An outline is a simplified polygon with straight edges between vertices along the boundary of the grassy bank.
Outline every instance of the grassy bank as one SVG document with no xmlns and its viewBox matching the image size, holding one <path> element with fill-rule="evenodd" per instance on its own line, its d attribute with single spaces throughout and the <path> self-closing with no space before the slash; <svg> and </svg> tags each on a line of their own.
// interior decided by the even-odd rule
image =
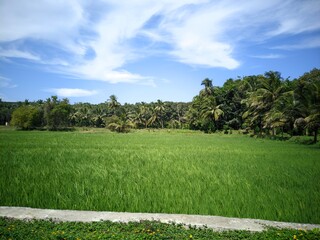
<svg viewBox="0 0 320 240">
<path fill-rule="evenodd" d="M 117 134 L 104 131 L 96 132 L 87 131 L 63 132 L 36 132 L 8 131 L 0 130 L 0 205 L 9 206 L 26 206 L 40 208 L 95 210 L 138 212 L 178 213 L 215 215 L 310 223 L 320 223 L 320 152 L 318 146 L 307 146 L 286 142 L 254 139 L 239 135 L 208 135 L 196 132 L 160 131 L 143 131 L 126 134 Z"/>
<path fill-rule="evenodd" d="M 31 221 L 25 221 L 0 218 L 0 239 L 14 239 L 18 240 L 31 239 L 68 239 L 72 240 L 97 239 L 205 239 L 228 240 L 250 239 L 254 240 L 261 239 L 268 239 L 272 240 L 281 239 L 285 240 L 289 239 L 312 240 L 320 239 L 320 233 L 319 229 L 310 230 L 306 231 L 302 230 L 278 229 L 271 229 L 261 232 L 235 231 L 215 232 L 210 229 L 204 228 L 196 228 L 191 226 L 187 226 L 174 224 L 166 224 L 157 222 L 143 221 L 139 223 L 131 222 L 127 224 L 123 223 L 115 223 L 107 221 L 103 222 L 87 223 L 67 223 L 35 220 Z"/>
</svg>

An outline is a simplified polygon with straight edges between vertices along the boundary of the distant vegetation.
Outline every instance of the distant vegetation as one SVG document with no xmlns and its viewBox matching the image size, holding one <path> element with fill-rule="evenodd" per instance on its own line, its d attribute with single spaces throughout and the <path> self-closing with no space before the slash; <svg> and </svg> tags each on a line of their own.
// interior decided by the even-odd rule
<svg viewBox="0 0 320 240">
<path fill-rule="evenodd" d="M 2 126 L 0 134 L 0 206 L 24 206 L 40 208 L 120 211 L 133 212 L 202 214 L 308 223 L 320 223 L 320 166 L 318 145 L 298 145 L 288 141 L 272 141 L 264 139 L 255 139 L 239 134 L 226 135 L 222 133 L 218 134 L 205 134 L 199 131 L 181 130 L 135 130 L 127 134 L 117 134 L 104 129 L 77 130 L 72 132 L 32 131 L 14 131 Z"/>
<path fill-rule="evenodd" d="M 164 102 L 160 100 L 156 102 L 146 103 L 127 104 L 121 105 L 113 94 L 105 103 L 97 104 L 83 103 L 69 104 L 68 99 L 59 100 L 56 96 L 35 102 L 28 101 L 17 103 L 0 102 L 0 124 L 10 123 L 21 129 L 45 129 L 54 130 L 67 129 L 71 127 L 95 127 L 100 128 L 107 127 L 113 131 L 126 132 L 131 128 L 141 129 L 146 128 L 163 128 L 200 130 L 209 133 L 219 131 L 229 133 L 233 130 L 238 130 L 258 136 L 278 136 L 283 137 L 297 135 L 313 135 L 313 143 L 317 142 L 317 136 L 320 125 L 320 69 L 314 69 L 295 80 L 283 79 L 279 72 L 270 71 L 262 75 L 247 76 L 236 79 L 228 79 L 222 87 L 214 87 L 211 79 L 205 79 L 201 82 L 204 87 L 196 97 L 190 103 L 170 102 Z"/>
</svg>

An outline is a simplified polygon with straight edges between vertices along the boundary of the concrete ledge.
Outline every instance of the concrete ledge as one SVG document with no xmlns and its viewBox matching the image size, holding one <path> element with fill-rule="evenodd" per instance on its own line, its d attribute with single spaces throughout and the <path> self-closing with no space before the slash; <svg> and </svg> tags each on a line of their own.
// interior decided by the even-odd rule
<svg viewBox="0 0 320 240">
<path fill-rule="evenodd" d="M 166 223 L 175 222 L 199 227 L 206 226 L 218 231 L 229 230 L 263 231 L 266 227 L 287 228 L 311 230 L 311 229 L 320 228 L 320 224 L 308 224 L 292 223 L 242 218 L 232 218 L 216 216 L 195 215 L 177 214 L 167 214 L 145 213 L 112 212 L 102 211 L 89 211 L 67 210 L 39 209 L 23 207 L 10 207 L 0 206 L 0 216 L 18 219 L 41 219 L 45 220 L 51 219 L 57 221 L 86 222 L 94 222 L 96 221 L 107 220 L 115 222 L 137 222 L 143 220 L 154 220 Z"/>
</svg>

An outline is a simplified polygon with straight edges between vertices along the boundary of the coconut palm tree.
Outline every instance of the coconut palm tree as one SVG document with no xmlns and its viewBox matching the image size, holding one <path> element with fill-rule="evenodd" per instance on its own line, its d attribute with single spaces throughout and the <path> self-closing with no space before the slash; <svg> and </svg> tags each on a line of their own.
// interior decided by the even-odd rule
<svg viewBox="0 0 320 240">
<path fill-rule="evenodd" d="M 244 119 L 249 117 L 249 124 L 252 126 L 258 126 L 261 135 L 262 132 L 262 128 L 268 128 L 272 125 L 269 124 L 272 114 L 268 116 L 266 115 L 275 105 L 277 101 L 287 90 L 282 80 L 281 74 L 278 72 L 268 71 L 270 72 L 266 72 L 264 76 L 259 78 L 259 86 L 257 90 L 252 92 L 248 92 L 248 98 L 243 101 L 247 104 L 248 109 L 243 115 Z M 275 113 L 275 111 L 272 112 Z"/>
<path fill-rule="evenodd" d="M 286 92 L 281 95 L 277 100 L 270 111 L 266 113 L 264 120 L 265 120 L 265 127 L 268 128 L 268 127 L 274 130 L 275 132 L 275 128 L 280 128 L 282 133 L 283 133 L 285 127 L 289 133 L 292 134 L 294 128 L 295 120 L 300 117 L 299 112 L 300 111 L 294 104 L 293 90 L 288 89 L 290 90 Z"/>
<path fill-rule="evenodd" d="M 203 119 L 208 119 L 212 121 L 214 125 L 215 129 L 217 129 L 217 122 L 220 118 L 220 117 L 224 115 L 224 113 L 222 109 L 221 110 L 221 105 L 217 105 L 216 102 L 215 98 L 212 96 L 210 97 L 208 97 L 203 100 L 201 108 L 201 115 Z"/>
<path fill-rule="evenodd" d="M 111 114 L 114 115 L 116 115 L 118 109 L 121 105 L 118 101 L 116 96 L 115 95 L 111 95 L 107 101 L 107 105 L 110 110 L 111 110 Z"/>
<path fill-rule="evenodd" d="M 150 119 L 150 115 L 149 110 L 146 104 L 144 103 L 141 104 L 143 105 L 139 105 L 137 109 L 133 112 L 131 112 L 128 116 L 132 123 L 134 123 L 135 127 L 137 128 L 142 127 L 147 128 L 148 126 L 148 120 Z"/>
<path fill-rule="evenodd" d="M 306 123 L 305 127 L 314 133 L 314 138 L 313 142 L 316 143 L 317 141 L 317 137 L 320 126 L 320 69 L 314 69 L 307 73 L 306 73 L 298 79 L 298 83 L 294 93 L 295 99 L 295 105 L 301 109 L 301 116 Z"/>
<path fill-rule="evenodd" d="M 124 133 L 129 132 L 130 128 L 133 128 L 134 126 L 134 125 L 128 118 L 126 114 L 121 114 L 121 116 L 119 117 L 114 115 L 114 116 L 110 118 L 112 118 L 110 123 L 108 124 L 108 128 L 112 131 L 118 132 L 120 133 Z"/>
<path fill-rule="evenodd" d="M 204 89 L 201 90 L 200 93 L 201 96 L 210 96 L 212 95 L 214 91 L 212 83 L 212 80 L 211 80 L 207 78 L 203 80 L 201 84 L 202 85 L 204 85 Z"/>
<path fill-rule="evenodd" d="M 95 127 L 104 127 L 104 118 L 106 117 L 106 113 L 104 108 L 98 105 L 99 106 L 95 106 L 92 110 L 92 117 L 91 115 L 92 123 L 93 121 Z"/>
<path fill-rule="evenodd" d="M 161 128 L 164 128 L 164 123 L 165 107 L 165 102 L 164 104 L 161 100 L 157 100 L 157 101 L 154 106 L 152 115 L 151 116 L 148 121 L 148 124 L 154 124 L 155 122 L 159 122 L 161 126 Z"/>
</svg>

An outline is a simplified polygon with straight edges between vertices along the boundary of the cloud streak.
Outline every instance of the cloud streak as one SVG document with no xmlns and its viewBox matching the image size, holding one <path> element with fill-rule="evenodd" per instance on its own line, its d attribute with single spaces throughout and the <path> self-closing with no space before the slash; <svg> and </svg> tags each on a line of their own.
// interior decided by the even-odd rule
<svg viewBox="0 0 320 240">
<path fill-rule="evenodd" d="M 1 76 L 0 77 L 0 88 L 14 88 L 18 86 L 16 84 L 12 84 L 11 81 L 11 79 Z"/>
<path fill-rule="evenodd" d="M 92 96 L 97 94 L 97 91 L 95 90 L 89 90 L 74 88 L 55 88 L 51 89 L 45 90 L 46 92 L 50 92 L 60 97 L 83 97 Z"/>
<path fill-rule="evenodd" d="M 0 48 L 0 56 L 6 58 L 20 58 L 29 60 L 38 61 L 40 60 L 39 56 L 38 56 L 26 51 L 22 51 L 15 49 L 4 49 Z"/>
<path fill-rule="evenodd" d="M 282 58 L 285 56 L 278 54 L 268 54 L 266 55 L 256 55 L 252 56 L 253 58 L 266 59 L 277 59 Z"/>
<path fill-rule="evenodd" d="M 272 47 L 272 49 L 289 50 L 287 51 L 294 50 L 304 49 L 319 48 L 320 46 L 320 37 L 317 38 L 307 39 L 306 39 L 302 41 L 297 43 L 289 44 L 280 45 Z"/>
</svg>

